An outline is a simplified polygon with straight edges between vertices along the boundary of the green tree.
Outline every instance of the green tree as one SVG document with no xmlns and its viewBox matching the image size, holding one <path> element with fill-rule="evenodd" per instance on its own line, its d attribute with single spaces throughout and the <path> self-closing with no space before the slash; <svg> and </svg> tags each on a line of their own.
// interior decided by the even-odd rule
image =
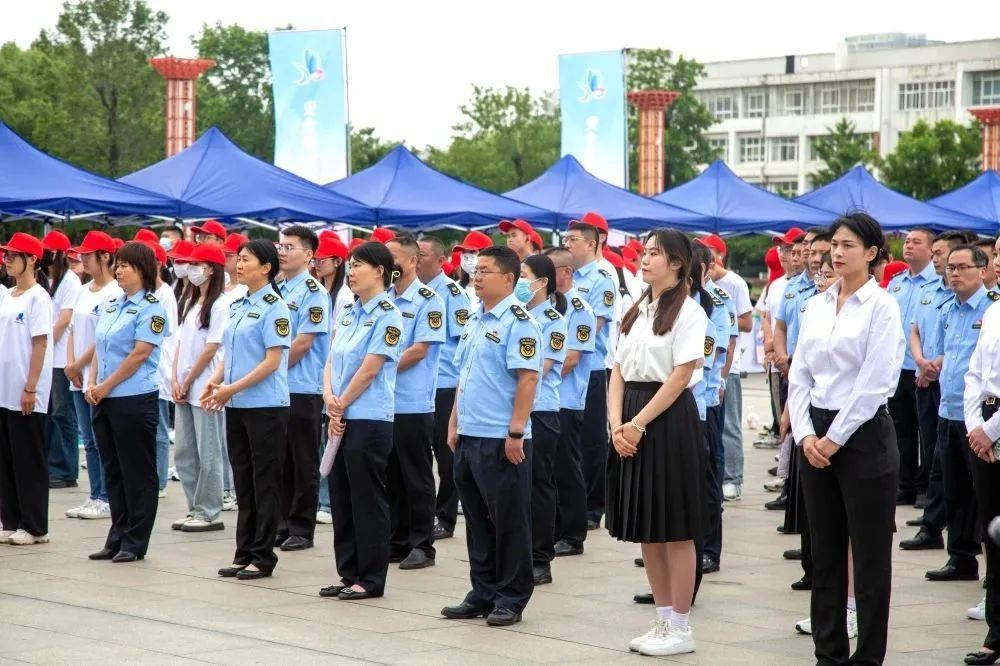
<svg viewBox="0 0 1000 666">
<path fill-rule="evenodd" d="M 350 127 L 351 173 L 356 173 L 378 162 L 396 146 L 399 142 L 386 141 L 375 135 L 375 128 L 367 127 L 356 130 Z"/>
<path fill-rule="evenodd" d="M 967 183 L 975 178 L 980 173 L 981 141 L 980 129 L 976 121 L 964 126 L 949 120 L 941 120 L 932 125 L 920 119 L 910 131 L 901 132 L 895 150 L 885 158 L 882 170 L 883 180 L 887 186 L 910 196 L 923 200 L 937 196 Z"/>
<path fill-rule="evenodd" d="M 843 117 L 832 129 L 827 127 L 828 135 L 817 138 L 814 148 L 817 159 L 823 162 L 824 166 L 808 177 L 813 188 L 818 188 L 840 177 L 856 165 L 861 164 L 868 166 L 878 165 L 879 161 L 878 153 L 871 147 L 869 137 L 856 132 L 854 123 Z"/>
<path fill-rule="evenodd" d="M 653 50 L 628 50 L 627 55 L 627 90 L 670 90 L 680 92 L 681 96 L 672 104 L 666 115 L 665 154 L 665 188 L 669 188 L 686 182 L 698 174 L 697 165 L 710 163 L 718 157 L 703 133 L 715 123 L 710 111 L 692 94 L 699 77 L 704 76 L 704 67 L 698 62 L 680 56 L 675 60 L 670 50 L 657 49 Z M 629 148 L 629 166 L 631 185 L 634 190 L 638 182 L 637 152 L 638 138 L 638 117 L 634 108 L 630 106 L 628 126 Z"/>
<path fill-rule="evenodd" d="M 548 96 L 534 97 L 529 90 L 507 87 L 503 90 L 474 86 L 472 100 L 459 108 L 465 120 L 453 126 L 452 142 L 446 150 L 429 147 L 429 163 L 443 171 L 491 191 L 504 192 L 529 182 L 559 159 L 560 121 L 557 108 Z"/>
</svg>

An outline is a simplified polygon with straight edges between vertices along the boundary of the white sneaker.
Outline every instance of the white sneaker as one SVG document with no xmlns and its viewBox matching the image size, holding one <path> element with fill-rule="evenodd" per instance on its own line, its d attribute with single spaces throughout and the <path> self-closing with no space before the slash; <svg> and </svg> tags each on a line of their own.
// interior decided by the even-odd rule
<svg viewBox="0 0 1000 666">
<path fill-rule="evenodd" d="M 13 530 L 6 530 L 4 531 L 0 531 L 0 544 L 9 544 L 11 537 L 17 532 Z"/>
<path fill-rule="evenodd" d="M 777 478 L 763 484 L 764 489 L 770 492 L 780 492 L 784 487 L 785 483 L 785 479 Z"/>
<path fill-rule="evenodd" d="M 222 511 L 230 511 L 237 510 L 238 508 L 237 502 L 235 494 L 231 491 L 225 491 L 223 497 L 223 504 Z"/>
<path fill-rule="evenodd" d="M 629 646 L 630 651 L 634 652 L 638 652 L 641 646 L 649 639 L 653 638 L 659 632 L 666 633 L 669 629 L 669 621 L 658 618 L 651 623 L 651 629 L 642 635 L 635 638 L 630 641 Z"/>
<path fill-rule="evenodd" d="M 166 488 L 165 488 L 158 491 L 158 498 L 163 499 L 167 497 L 167 492 Z"/>
<path fill-rule="evenodd" d="M 857 611 L 848 607 L 846 621 L 848 638 L 853 639 L 857 637 L 858 633 Z"/>
<path fill-rule="evenodd" d="M 110 519 L 111 517 L 110 507 L 108 503 L 100 500 L 94 500 L 90 507 L 80 511 L 78 517 L 82 519 L 92 520 L 93 519 Z"/>
<path fill-rule="evenodd" d="M 34 536 L 20 529 L 10 536 L 9 541 L 10 545 L 31 545 L 48 543 L 50 539 L 48 535 Z"/>
<path fill-rule="evenodd" d="M 723 496 L 725 501 L 733 501 L 740 500 L 742 495 L 742 489 L 740 484 L 728 483 L 723 485 Z"/>
<path fill-rule="evenodd" d="M 82 505 L 75 507 L 65 511 L 65 515 L 70 518 L 79 518 L 79 514 L 84 510 L 90 508 L 95 501 L 89 498 Z"/>
<path fill-rule="evenodd" d="M 967 617 L 972 620 L 985 621 L 985 597 L 983 597 L 981 601 L 974 607 L 967 609 Z M 0 538 L 2 538 L 2 533 L 0 533 Z"/>
<path fill-rule="evenodd" d="M 193 516 L 189 514 L 182 518 L 174 521 L 171 525 L 171 530 L 181 530 L 182 526 L 189 521 L 192 520 Z"/>
<path fill-rule="evenodd" d="M 660 632 L 645 641 L 639 648 L 639 653 L 648 656 L 665 656 L 689 653 L 696 651 L 692 631 L 689 626 L 685 631 L 672 626 L 665 631 Z"/>
<path fill-rule="evenodd" d="M 180 477 L 177 473 L 177 468 L 175 466 L 168 469 L 168 479 L 172 481 L 180 481 Z"/>
<path fill-rule="evenodd" d="M 812 635 L 811 618 L 806 618 L 800 621 L 795 624 L 795 628 L 799 633 L 807 635 Z"/>
<path fill-rule="evenodd" d="M 330 512 L 321 510 L 317 512 L 315 522 L 318 524 L 332 524 L 332 515 Z"/>
</svg>

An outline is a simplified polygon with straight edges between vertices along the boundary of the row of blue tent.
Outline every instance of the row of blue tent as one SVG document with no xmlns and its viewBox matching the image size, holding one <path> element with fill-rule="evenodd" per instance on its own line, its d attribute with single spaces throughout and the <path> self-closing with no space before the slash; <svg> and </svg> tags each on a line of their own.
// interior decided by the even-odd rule
<svg viewBox="0 0 1000 666">
<path fill-rule="evenodd" d="M 0 122 L 0 217 L 87 218 L 145 223 L 173 219 L 194 220 L 210 218 L 269 225 L 294 221 L 324 221 L 366 226 L 490 228 L 503 219 L 523 218 L 544 229 L 560 229 L 590 209 L 602 213 L 614 230 L 635 234 L 660 226 L 671 226 L 695 233 L 739 234 L 784 231 L 793 226 L 824 225 L 846 212 L 866 211 L 891 232 L 924 225 L 938 230 L 969 229 L 985 235 L 1000 231 L 1000 174 L 990 171 L 963 187 L 925 203 L 886 188 L 859 165 L 832 183 L 790 201 L 742 180 L 721 161 L 716 161 L 695 179 L 652 198 L 643 197 L 603 181 L 587 172 L 573 156 L 563 157 L 535 180 L 499 196 L 432 169 L 400 145 L 376 164 L 349 177 L 321 187 L 245 153 L 218 129 L 210 129 L 185 151 L 115 181 L 71 165 L 32 146 L 9 127 Z"/>
</svg>

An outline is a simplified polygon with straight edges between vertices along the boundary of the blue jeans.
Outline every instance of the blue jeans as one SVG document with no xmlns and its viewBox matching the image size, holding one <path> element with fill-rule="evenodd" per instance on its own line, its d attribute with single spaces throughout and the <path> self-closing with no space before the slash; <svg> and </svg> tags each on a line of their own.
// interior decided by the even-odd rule
<svg viewBox="0 0 1000 666">
<path fill-rule="evenodd" d="M 158 403 L 159 415 L 156 436 L 156 466 L 159 485 L 159 490 L 164 490 L 168 484 L 169 450 L 169 443 L 170 402 L 159 398 Z"/>
<path fill-rule="evenodd" d="M 92 426 L 92 406 L 86 402 L 83 392 L 74 390 L 71 394 L 77 417 L 78 430 L 85 446 L 85 451 L 90 488 L 90 499 L 108 502 L 108 496 L 105 481 L 103 467 Z"/>
<path fill-rule="evenodd" d="M 727 379 L 724 400 L 724 409 L 725 413 L 723 435 L 725 467 L 723 482 L 729 484 L 743 484 L 744 456 L 742 436 L 742 394 L 741 379 L 738 372 L 731 372 Z"/>
<path fill-rule="evenodd" d="M 75 407 L 69 389 L 70 384 L 62 368 L 54 368 L 48 413 L 44 421 L 44 434 L 48 457 L 48 471 L 51 478 L 69 481 L 76 481 L 79 475 L 79 454 L 78 443 L 79 439 Z"/>
</svg>

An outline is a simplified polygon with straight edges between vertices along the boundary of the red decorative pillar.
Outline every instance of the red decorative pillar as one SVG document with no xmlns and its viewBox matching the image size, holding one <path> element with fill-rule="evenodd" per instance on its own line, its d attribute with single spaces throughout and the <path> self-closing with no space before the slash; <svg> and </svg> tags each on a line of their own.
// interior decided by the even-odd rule
<svg viewBox="0 0 1000 666">
<path fill-rule="evenodd" d="M 196 98 L 196 80 L 203 73 L 215 65 L 215 61 L 208 59 L 185 59 L 169 57 L 148 59 L 149 64 L 166 79 L 166 156 L 170 157 L 191 145 L 195 140 Z"/>
<path fill-rule="evenodd" d="M 677 91 L 645 90 L 628 92 L 628 101 L 637 108 L 639 114 L 638 139 L 638 187 L 640 195 L 651 196 L 661 193 L 664 189 L 664 146 L 665 112 L 680 95 Z"/>
<path fill-rule="evenodd" d="M 991 170 L 1000 170 L 1000 107 L 993 107 L 989 108 L 982 108 L 970 109 L 970 113 L 978 120 L 981 126 L 982 140 L 982 167 L 984 171 Z"/>
</svg>

